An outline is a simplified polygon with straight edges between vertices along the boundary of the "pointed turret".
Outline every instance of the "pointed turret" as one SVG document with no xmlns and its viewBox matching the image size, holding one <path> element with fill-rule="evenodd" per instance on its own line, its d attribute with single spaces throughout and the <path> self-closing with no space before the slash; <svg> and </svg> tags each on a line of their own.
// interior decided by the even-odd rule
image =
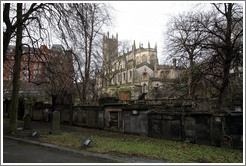
<svg viewBox="0 0 246 166">
<path fill-rule="evenodd" d="M 135 41 L 135 39 L 132 47 L 132 50 L 135 50 L 136 48 Z"/>
<path fill-rule="evenodd" d="M 133 60 L 135 60 L 135 49 L 136 51 L 135 39 L 132 46 L 132 47 Z"/>
</svg>

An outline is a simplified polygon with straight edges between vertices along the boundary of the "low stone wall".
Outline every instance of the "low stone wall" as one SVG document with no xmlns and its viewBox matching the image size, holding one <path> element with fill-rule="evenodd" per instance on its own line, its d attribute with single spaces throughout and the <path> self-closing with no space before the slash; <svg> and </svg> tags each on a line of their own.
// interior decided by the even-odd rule
<svg viewBox="0 0 246 166">
<path fill-rule="evenodd" d="M 211 145 L 219 145 L 221 137 L 225 134 L 223 126 L 225 126 L 225 117 L 227 113 L 223 112 L 217 113 L 209 112 L 212 108 L 213 105 L 204 107 L 205 109 L 201 110 L 203 103 L 198 104 L 201 108 L 197 109 L 197 104 L 176 102 L 174 103 L 168 103 L 162 103 L 164 104 L 149 109 L 150 113 L 149 114 L 149 136 L 167 139 L 187 141 L 195 143 Z"/>
<path fill-rule="evenodd" d="M 51 117 L 51 105 L 41 104 L 37 104 L 39 105 L 35 105 L 33 106 L 27 105 L 25 108 L 25 114 L 29 113 L 31 115 L 31 119 L 35 121 L 44 121 L 49 122 Z"/>
<path fill-rule="evenodd" d="M 212 104 L 206 106 L 207 100 L 199 104 L 195 103 L 190 103 L 190 99 L 184 102 L 163 100 L 156 104 L 140 101 L 126 104 L 118 103 L 112 103 L 96 106 L 74 106 L 71 114 L 71 108 L 64 106 L 57 106 L 57 111 L 59 111 L 61 115 L 61 123 L 69 123 L 71 119 L 73 125 L 95 128 L 128 133 L 133 134 L 138 134 L 147 135 L 151 137 L 175 140 L 184 141 L 188 141 L 194 143 L 210 145 L 220 146 L 222 138 L 224 135 L 233 141 L 233 147 L 239 148 L 243 148 L 243 116 L 242 112 L 238 112 L 234 115 L 226 112 L 218 112 L 214 111 L 214 105 Z M 32 120 L 46 121 L 50 121 L 51 109 L 51 105 L 47 105 L 39 103 L 34 104 L 24 104 L 24 114 L 30 114 Z M 4 108 L 4 114 L 8 113 L 7 108 L 9 108 L 5 103 Z"/>
<path fill-rule="evenodd" d="M 216 140 L 221 137 L 220 133 L 222 133 L 222 129 L 221 125 L 219 125 L 212 119 L 216 118 L 213 115 L 209 114 L 205 114 L 193 113 L 195 114 L 176 113 L 176 114 L 168 112 L 164 113 L 165 112 L 161 113 L 150 113 L 149 116 L 149 136 L 154 137 L 174 140 L 187 141 L 194 143 L 212 145 L 219 145 L 219 142 Z"/>
<path fill-rule="evenodd" d="M 149 128 L 148 123 L 148 111 L 144 110 L 126 110 L 128 111 L 123 111 L 123 127 L 124 125 L 123 131 L 127 133 L 135 134 L 139 134 L 148 135 Z"/>
<path fill-rule="evenodd" d="M 77 106 L 74 108 L 73 117 L 73 124 L 80 126 L 83 126 L 95 128 L 102 128 L 104 127 L 104 123 L 103 119 L 104 119 L 103 111 L 103 107 L 99 106 Z"/>
</svg>

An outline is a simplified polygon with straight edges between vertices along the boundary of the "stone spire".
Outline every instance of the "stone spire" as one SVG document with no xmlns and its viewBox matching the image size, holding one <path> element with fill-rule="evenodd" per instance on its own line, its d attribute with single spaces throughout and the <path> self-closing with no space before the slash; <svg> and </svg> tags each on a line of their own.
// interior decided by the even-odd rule
<svg viewBox="0 0 246 166">
<path fill-rule="evenodd" d="M 135 52 L 136 47 L 135 43 L 135 39 L 134 42 L 132 46 L 132 50 L 134 50 Z"/>
<path fill-rule="evenodd" d="M 132 46 L 132 51 L 134 61 L 135 59 L 135 49 L 136 51 L 135 39 Z"/>
</svg>

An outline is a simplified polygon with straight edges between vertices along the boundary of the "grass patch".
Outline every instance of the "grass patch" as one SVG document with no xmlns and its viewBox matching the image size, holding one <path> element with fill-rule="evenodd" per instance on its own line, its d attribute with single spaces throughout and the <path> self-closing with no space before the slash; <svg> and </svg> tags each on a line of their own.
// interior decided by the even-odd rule
<svg viewBox="0 0 246 166">
<path fill-rule="evenodd" d="M 43 142 L 54 144 L 79 150 L 81 145 L 81 141 L 86 138 L 89 138 L 93 141 L 94 147 L 82 150 L 94 152 L 103 153 L 125 157 L 140 157 L 148 159 L 157 159 L 162 160 L 169 163 L 199 163 L 203 162 L 210 163 L 243 163 L 243 151 L 241 150 L 221 148 L 217 147 L 202 145 L 187 143 L 183 142 L 152 138 L 144 136 L 125 134 L 94 129 L 84 128 L 80 127 L 62 126 L 63 133 L 57 135 L 49 134 L 49 125 L 46 123 L 32 122 L 33 128 L 37 129 L 40 133 L 40 137 L 34 139 Z M 24 132 L 20 132 L 18 136 L 24 137 L 29 136 Z M 7 129 L 8 124 L 4 118 L 3 128 Z M 19 125 L 24 122 L 19 121 Z M 45 124 L 47 125 L 45 128 Z"/>
<path fill-rule="evenodd" d="M 239 163 L 243 162 L 243 155 L 242 150 L 228 149 L 209 146 L 193 144 L 176 141 L 156 139 L 143 136 L 131 135 L 126 134 L 114 133 L 103 131 L 99 131 L 93 134 L 90 130 L 88 132 L 74 133 L 64 132 L 59 135 L 44 135 L 39 139 L 42 141 L 73 148 L 80 149 L 81 141 L 84 138 L 89 138 L 93 140 L 94 147 L 86 150 L 93 152 L 108 153 L 113 155 L 124 156 L 130 156 L 141 157 L 151 159 L 157 159 L 164 160 L 171 163 L 192 163 L 196 162 L 217 163 Z"/>
</svg>

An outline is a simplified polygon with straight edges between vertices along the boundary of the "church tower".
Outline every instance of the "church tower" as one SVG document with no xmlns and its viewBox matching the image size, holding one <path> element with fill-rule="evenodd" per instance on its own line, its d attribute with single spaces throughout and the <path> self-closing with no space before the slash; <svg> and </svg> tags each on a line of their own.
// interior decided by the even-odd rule
<svg viewBox="0 0 246 166">
<path fill-rule="evenodd" d="M 117 32 L 115 38 L 112 34 L 112 38 L 110 38 L 109 33 L 108 31 L 107 35 L 104 35 L 103 40 L 103 56 L 104 62 L 106 62 L 113 59 L 118 56 L 118 34 Z"/>
</svg>

